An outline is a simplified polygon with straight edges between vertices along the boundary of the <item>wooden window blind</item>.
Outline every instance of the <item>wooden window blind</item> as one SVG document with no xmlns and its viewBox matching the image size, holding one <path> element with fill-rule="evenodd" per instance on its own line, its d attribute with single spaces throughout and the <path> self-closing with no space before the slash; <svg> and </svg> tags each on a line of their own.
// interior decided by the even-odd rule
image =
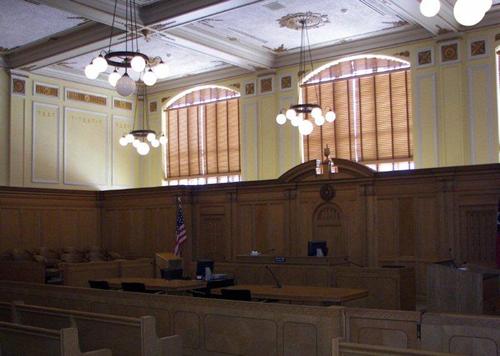
<svg viewBox="0 0 500 356">
<path fill-rule="evenodd" d="M 232 91 L 216 88 L 208 88 L 192 92 L 180 98 L 171 106 L 167 110 L 167 134 L 168 138 L 167 159 L 167 179 L 174 178 L 178 179 L 220 175 L 231 175 L 240 174 L 239 99 Z"/>
<path fill-rule="evenodd" d="M 313 77 L 315 83 L 303 85 L 302 96 L 306 102 L 317 103 L 315 98 L 319 98 L 319 104 L 325 112 L 327 108 L 333 109 L 337 116 L 334 123 L 326 123 L 320 127 L 316 126 L 312 134 L 304 137 L 304 155 L 306 160 L 323 159 L 322 149 L 328 144 L 333 157 L 346 159 L 366 164 L 376 164 L 388 162 L 411 162 L 413 158 L 413 145 L 411 137 L 412 123 L 411 78 L 409 68 L 402 68 L 401 62 L 371 58 L 343 62 L 326 69 Z M 373 64 L 377 67 L 370 73 L 370 68 Z M 362 75 L 353 75 L 361 70 Z M 308 114 L 307 119 L 312 121 Z"/>
</svg>

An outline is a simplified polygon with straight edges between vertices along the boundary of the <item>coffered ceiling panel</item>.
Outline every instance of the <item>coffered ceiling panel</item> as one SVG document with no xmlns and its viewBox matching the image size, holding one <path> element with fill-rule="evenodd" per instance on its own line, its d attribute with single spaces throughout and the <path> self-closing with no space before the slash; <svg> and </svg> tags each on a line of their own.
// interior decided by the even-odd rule
<svg viewBox="0 0 500 356">
<path fill-rule="evenodd" d="M 230 67 L 226 63 L 206 55 L 195 52 L 194 51 L 175 46 L 156 36 L 147 40 L 143 38 L 139 39 L 139 47 L 140 51 L 151 57 L 161 57 L 165 63 L 167 63 L 170 69 L 170 75 L 166 80 L 223 68 Z M 94 52 L 74 58 L 70 59 L 51 66 L 53 69 L 76 71 L 83 74 L 85 66 L 90 63 L 93 58 L 97 56 L 100 52 Z M 111 47 L 114 50 L 125 50 L 125 44 Z M 115 69 L 108 66 L 108 74 Z"/>
<path fill-rule="evenodd" d="M 23 0 L 0 0 L 0 45 L 4 50 L 15 48 L 71 28 L 81 23 L 86 20 L 71 13 L 66 12 L 43 5 L 39 5 L 35 1 L 31 2 Z"/>
<path fill-rule="evenodd" d="M 408 23 L 384 7 L 382 2 L 370 0 L 317 0 L 313 1 L 293 0 L 268 0 L 204 19 L 188 26 L 201 31 L 206 31 L 231 41 L 262 47 L 276 52 L 291 51 L 300 47 L 300 31 L 285 27 L 284 17 L 292 14 L 309 11 L 318 14 L 322 19 L 324 23 L 309 31 L 310 42 L 312 47 L 368 36 L 379 31 L 408 25 Z"/>
</svg>

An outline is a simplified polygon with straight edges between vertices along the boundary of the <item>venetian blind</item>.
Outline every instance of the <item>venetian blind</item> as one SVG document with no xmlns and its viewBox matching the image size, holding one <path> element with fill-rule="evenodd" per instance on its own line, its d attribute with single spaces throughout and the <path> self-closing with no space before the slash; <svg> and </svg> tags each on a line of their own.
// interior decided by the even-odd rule
<svg viewBox="0 0 500 356">
<path fill-rule="evenodd" d="M 228 174 L 240 174 L 239 103 L 239 98 L 230 91 L 203 89 L 188 94 L 175 102 L 167 111 L 167 134 L 168 138 L 167 159 L 167 178 L 189 178 Z"/>
<path fill-rule="evenodd" d="M 334 124 L 326 123 L 320 127 L 316 127 L 311 135 L 304 137 L 304 152 L 306 160 L 323 159 L 322 150 L 328 143 L 332 156 L 366 164 L 413 161 L 413 149 L 411 137 L 412 124 L 411 107 L 411 79 L 409 70 L 400 68 L 393 63 L 388 62 L 383 66 L 384 72 L 345 77 L 348 72 L 355 73 L 357 68 L 367 72 L 370 60 L 344 62 L 319 73 L 313 77 L 315 84 L 306 84 L 302 89 L 304 101 L 319 104 L 325 112 L 327 108 L 333 109 L 337 116 Z M 306 118 L 312 121 L 311 117 Z"/>
</svg>

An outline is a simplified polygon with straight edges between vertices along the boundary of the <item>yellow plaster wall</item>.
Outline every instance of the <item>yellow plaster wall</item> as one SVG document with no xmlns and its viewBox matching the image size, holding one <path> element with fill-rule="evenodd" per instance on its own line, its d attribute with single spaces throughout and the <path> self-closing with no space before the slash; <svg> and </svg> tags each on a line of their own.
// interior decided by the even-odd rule
<svg viewBox="0 0 500 356">
<path fill-rule="evenodd" d="M 9 82 L 9 75 L 4 68 L 0 68 L 0 185 L 8 185 L 9 181 L 9 132 L 9 109 L 10 105 Z"/>
<path fill-rule="evenodd" d="M 114 108 L 113 98 L 122 99 L 114 91 L 88 85 L 25 73 L 16 73 L 10 76 L 25 81 L 25 93 L 20 95 L 13 93 L 10 97 L 10 144 L 9 185 L 15 186 L 74 189 L 106 189 L 125 188 L 142 186 L 143 180 L 141 173 L 143 164 L 132 146 L 122 147 L 117 143 L 120 136 L 132 129 L 136 97 L 126 98 L 134 103 L 132 110 Z M 88 102 L 66 99 L 66 90 L 72 90 L 88 94 L 96 94 L 107 98 L 106 106 Z M 35 82 L 59 88 L 59 97 L 54 97 L 34 93 Z"/>
<path fill-rule="evenodd" d="M 495 49 L 500 43 L 494 39 L 500 28 L 492 27 L 468 32 L 459 37 L 446 40 L 429 39 L 400 46 L 369 51 L 365 53 L 395 56 L 410 62 L 412 68 L 413 102 L 413 134 L 415 167 L 420 168 L 490 163 L 498 162 L 498 112 L 496 102 L 496 60 Z M 286 108 L 297 100 L 298 93 L 296 80 L 297 66 L 282 67 L 259 75 L 247 75 L 203 84 L 215 84 L 229 87 L 242 93 L 240 104 L 242 176 L 244 180 L 269 179 L 275 178 L 292 167 L 302 162 L 302 143 L 298 130 L 289 124 L 280 126 L 275 123 L 275 116 L 281 108 Z M 146 185 L 160 185 L 163 175 L 160 154 L 150 157 Z M 455 40 L 459 43 L 459 60 L 455 63 L 445 64 L 441 62 L 440 45 Z M 486 39 L 488 54 L 482 57 L 469 57 L 470 42 L 477 39 Z M 153 94 L 153 98 L 164 105 L 169 99 L 192 86 L 171 89 Z M 417 52 L 427 48 L 433 49 L 434 64 L 427 66 L 417 66 Z M 274 81 L 274 91 L 270 94 L 258 95 L 259 79 L 272 74 Z M 280 77 L 287 74 L 293 74 L 293 90 L 281 91 L 279 87 Z M 256 82 L 257 95 L 244 96 L 244 87 L 247 82 Z M 315 68 L 343 57 L 335 57 L 333 52 L 332 57 L 314 63 Z M 363 54 L 354 50 L 352 55 Z M 159 113 L 155 120 L 161 120 Z"/>
</svg>

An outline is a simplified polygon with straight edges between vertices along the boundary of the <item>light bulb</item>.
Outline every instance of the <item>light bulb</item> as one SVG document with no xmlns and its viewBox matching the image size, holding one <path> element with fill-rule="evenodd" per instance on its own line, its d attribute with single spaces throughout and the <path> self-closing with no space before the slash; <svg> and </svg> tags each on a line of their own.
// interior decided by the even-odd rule
<svg viewBox="0 0 500 356">
<path fill-rule="evenodd" d="M 297 114 L 295 110 L 293 109 L 288 109 L 285 114 L 286 118 L 287 118 L 291 120 L 295 117 L 297 116 Z"/>
<path fill-rule="evenodd" d="M 313 126 L 311 122 L 307 120 L 304 120 L 300 123 L 299 128 L 299 132 L 303 135 L 309 135 L 313 130 Z"/>
<path fill-rule="evenodd" d="M 336 116 L 335 112 L 331 111 L 328 111 L 325 116 L 326 121 L 330 123 L 334 122 L 336 118 Z"/>
<path fill-rule="evenodd" d="M 145 142 L 141 142 L 137 147 L 137 152 L 141 155 L 146 155 L 148 154 L 150 150 L 150 146 L 146 143 Z"/>
<path fill-rule="evenodd" d="M 133 57 L 131 61 L 131 68 L 136 72 L 141 72 L 145 69 L 146 63 L 145 59 L 141 56 L 137 55 Z"/>
<path fill-rule="evenodd" d="M 157 78 L 156 76 L 150 68 L 143 76 L 143 80 L 146 85 L 151 86 L 155 84 L 157 80 Z"/>
<path fill-rule="evenodd" d="M 167 143 L 167 140 L 166 136 L 162 135 L 159 140 L 160 143 L 164 145 L 165 144 Z"/>
<path fill-rule="evenodd" d="M 151 141 L 151 143 L 152 147 L 156 148 L 160 146 L 160 141 L 157 139 L 155 139 Z"/>
<path fill-rule="evenodd" d="M 162 60 L 159 64 L 151 68 L 156 75 L 158 79 L 163 79 L 167 77 L 169 73 L 169 69 L 167 65 Z"/>
<path fill-rule="evenodd" d="M 88 79 L 96 79 L 99 75 L 99 73 L 93 64 L 88 64 L 85 68 L 85 74 Z"/>
<path fill-rule="evenodd" d="M 119 144 L 122 146 L 126 146 L 128 143 L 127 139 L 123 136 L 119 139 Z"/>
<path fill-rule="evenodd" d="M 108 82 L 109 82 L 111 86 L 115 87 L 118 81 L 121 77 L 120 73 L 115 69 L 108 77 Z"/>
<path fill-rule="evenodd" d="M 126 97 L 126 96 L 130 96 L 135 90 L 136 86 L 135 82 L 131 79 L 127 73 L 126 73 L 117 81 L 116 85 L 116 89 L 119 94 Z"/>
<path fill-rule="evenodd" d="M 292 126 L 297 127 L 299 126 L 302 120 L 301 116 L 296 116 L 292 118 L 291 121 Z"/>
<path fill-rule="evenodd" d="M 321 117 L 322 115 L 322 111 L 321 109 L 316 107 L 317 108 L 313 108 L 311 112 L 311 116 L 316 119 L 317 118 Z"/>
<path fill-rule="evenodd" d="M 134 137 L 133 135 L 129 133 L 130 134 L 125 135 L 125 140 L 126 138 L 127 143 L 133 143 L 134 141 Z"/>
<path fill-rule="evenodd" d="M 279 114 L 278 114 L 276 118 L 276 122 L 280 125 L 282 125 L 286 123 L 287 119 L 285 115 L 281 113 Z"/>
<path fill-rule="evenodd" d="M 492 8 L 493 1 L 491 0 L 477 0 L 478 4 L 485 13 L 490 10 L 491 6 Z"/>
<path fill-rule="evenodd" d="M 133 139 L 135 140 L 132 142 L 133 147 L 138 148 L 138 146 L 139 146 L 141 142 L 137 139 Z"/>
<path fill-rule="evenodd" d="M 453 12 L 456 20 L 463 26 L 472 26 L 478 23 L 484 18 L 485 14 L 481 6 L 477 6 L 477 3 L 471 0 L 458 0 L 455 4 Z"/>
<path fill-rule="evenodd" d="M 108 63 L 105 58 L 101 55 L 97 56 L 99 57 L 94 58 L 94 59 L 92 62 L 98 72 L 101 73 L 107 70 L 108 64 Z"/>
<path fill-rule="evenodd" d="M 148 133 L 146 137 L 146 139 L 150 142 L 151 142 L 156 139 L 156 135 L 153 133 Z"/>
<path fill-rule="evenodd" d="M 321 115 L 321 116 L 314 118 L 315 124 L 318 126 L 322 126 L 325 122 L 325 118 Z"/>
<path fill-rule="evenodd" d="M 437 15 L 439 13 L 441 5 L 440 0 L 422 0 L 420 3 L 420 11 L 424 16 L 429 17 L 433 17 Z"/>
</svg>

